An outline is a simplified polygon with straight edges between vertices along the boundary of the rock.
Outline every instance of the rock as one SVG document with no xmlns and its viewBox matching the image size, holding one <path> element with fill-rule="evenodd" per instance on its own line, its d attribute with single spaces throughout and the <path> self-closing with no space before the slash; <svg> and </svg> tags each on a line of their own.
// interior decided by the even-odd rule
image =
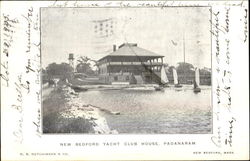
<svg viewBox="0 0 250 161">
<path fill-rule="evenodd" d="M 96 118 L 92 117 L 90 117 L 90 120 L 98 120 Z"/>
<path fill-rule="evenodd" d="M 102 107 L 97 107 L 89 104 L 85 104 L 82 99 L 78 98 L 78 94 L 74 92 L 74 90 L 69 87 L 67 88 L 65 88 L 65 95 L 69 97 L 70 98 L 64 98 L 69 101 L 65 104 L 68 108 L 68 109 L 60 113 L 62 117 L 69 118 L 76 118 L 78 117 L 86 119 L 91 123 L 95 132 L 95 133 L 102 134 L 108 134 L 112 133 L 116 134 L 119 133 L 115 130 L 113 130 L 111 131 L 108 125 L 105 117 L 101 116 L 100 111 L 111 113 L 110 111 L 100 108 Z M 112 112 L 112 114 L 116 115 L 120 115 L 120 112 Z"/>
<path fill-rule="evenodd" d="M 111 114 L 118 115 L 120 115 L 120 112 L 111 112 Z"/>
</svg>

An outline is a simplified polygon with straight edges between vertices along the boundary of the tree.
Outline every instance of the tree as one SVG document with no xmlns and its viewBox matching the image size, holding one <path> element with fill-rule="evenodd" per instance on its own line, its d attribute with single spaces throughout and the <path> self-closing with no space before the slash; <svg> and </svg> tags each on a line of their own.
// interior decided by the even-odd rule
<svg viewBox="0 0 250 161">
<path fill-rule="evenodd" d="M 79 73 L 83 73 L 89 75 L 94 74 L 94 72 L 91 68 L 89 63 L 79 63 L 76 67 L 76 71 Z"/>
<path fill-rule="evenodd" d="M 178 64 L 177 71 L 182 72 L 191 71 L 189 70 L 194 70 L 194 66 L 193 65 L 189 63 L 179 62 Z"/>
<path fill-rule="evenodd" d="M 92 60 L 89 58 L 85 56 L 84 57 L 80 57 L 79 60 L 76 60 L 79 62 L 76 67 L 76 71 L 79 73 L 83 73 L 89 75 L 93 75 L 94 73 L 94 71 L 91 67 L 91 66 L 90 62 L 94 62 L 96 66 L 96 61 Z"/>
<path fill-rule="evenodd" d="M 54 76 L 58 75 L 66 77 L 71 73 L 73 72 L 73 69 L 69 64 L 65 63 L 58 64 L 54 63 L 49 64 L 46 68 L 46 71 L 48 75 L 49 79 L 50 78 Z"/>
<path fill-rule="evenodd" d="M 173 72 L 173 68 L 176 68 L 173 66 L 169 66 L 168 69 L 168 73 L 172 73 Z"/>
<path fill-rule="evenodd" d="M 46 74 L 46 71 L 43 67 L 42 70 L 42 74 Z"/>
</svg>

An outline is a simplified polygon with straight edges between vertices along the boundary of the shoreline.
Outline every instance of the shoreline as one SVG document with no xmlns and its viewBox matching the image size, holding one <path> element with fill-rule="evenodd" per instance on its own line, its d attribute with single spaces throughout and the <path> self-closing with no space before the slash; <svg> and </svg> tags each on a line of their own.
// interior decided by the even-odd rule
<svg viewBox="0 0 250 161">
<path fill-rule="evenodd" d="M 59 113 L 60 116 L 67 119 L 71 118 L 81 118 L 86 120 L 91 124 L 93 129 L 93 133 L 98 134 L 115 134 L 119 133 L 115 130 L 111 130 L 108 125 L 107 122 L 106 118 L 102 115 L 102 112 L 106 112 L 110 114 L 112 114 L 112 112 L 101 108 L 99 107 L 88 104 L 85 104 L 83 100 L 80 100 L 79 95 L 78 97 L 79 94 L 75 92 L 72 88 L 68 86 L 65 86 L 61 88 L 66 97 L 66 104 L 67 108 Z"/>
<path fill-rule="evenodd" d="M 115 134 L 119 133 L 115 130 L 111 130 L 108 125 L 106 119 L 103 115 L 103 113 L 113 114 L 117 114 L 103 108 L 84 103 L 84 100 L 79 99 L 79 93 L 77 93 L 69 86 L 64 83 L 56 87 L 52 87 L 44 86 L 43 90 L 46 90 L 43 94 L 43 111 L 42 109 L 43 117 L 43 133 L 59 133 L 57 134 L 66 133 L 76 133 L 97 134 Z"/>
<path fill-rule="evenodd" d="M 87 91 L 98 90 L 98 91 L 105 90 L 151 90 L 155 91 L 155 87 L 159 87 L 159 85 L 157 84 L 143 84 L 141 85 L 76 85 L 78 86 L 74 85 L 72 86 L 76 87 L 81 88 Z M 174 87 L 173 83 L 172 85 L 171 83 L 168 88 L 167 86 L 165 89 L 176 90 L 192 90 L 194 89 L 193 85 L 183 85 L 183 87 L 179 88 Z M 200 85 L 202 86 L 198 86 L 203 90 L 210 89 L 211 87 L 212 86 L 204 85 Z"/>
</svg>

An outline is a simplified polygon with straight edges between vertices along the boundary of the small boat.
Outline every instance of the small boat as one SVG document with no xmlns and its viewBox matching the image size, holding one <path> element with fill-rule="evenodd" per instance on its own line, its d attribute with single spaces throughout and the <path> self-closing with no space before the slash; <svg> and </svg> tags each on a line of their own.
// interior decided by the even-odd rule
<svg viewBox="0 0 250 161">
<path fill-rule="evenodd" d="M 72 89 L 76 92 L 80 92 L 87 91 L 89 89 L 78 86 L 71 86 Z"/>
<path fill-rule="evenodd" d="M 182 85 L 178 83 L 179 84 L 175 84 L 174 87 L 179 88 L 184 87 Z"/>
<path fill-rule="evenodd" d="M 156 91 L 160 91 L 165 90 L 163 89 L 170 86 L 168 84 L 169 82 L 165 69 L 165 68 L 166 67 L 162 66 L 161 71 L 161 84 L 158 86 L 154 87 Z"/>
<path fill-rule="evenodd" d="M 174 87 L 179 88 L 183 87 L 181 86 L 183 85 L 179 84 L 177 72 L 175 68 L 173 68 L 173 72 L 174 82 Z"/>
<path fill-rule="evenodd" d="M 194 92 L 197 93 L 201 92 L 201 89 L 199 88 L 194 88 Z"/>
<path fill-rule="evenodd" d="M 193 91 L 196 93 L 201 92 L 201 90 L 199 86 L 200 84 L 199 70 L 200 69 L 196 68 L 195 73 L 194 87 Z"/>
<path fill-rule="evenodd" d="M 161 86 L 165 87 L 163 88 L 170 87 L 168 83 Z"/>
<path fill-rule="evenodd" d="M 162 66 L 161 71 L 161 82 L 164 88 L 165 87 L 169 87 L 168 82 L 169 84 L 169 81 L 166 73 L 165 68 L 166 67 Z"/>
<path fill-rule="evenodd" d="M 164 90 L 164 87 L 160 86 L 156 86 L 154 87 L 156 91 L 160 91 Z"/>
</svg>

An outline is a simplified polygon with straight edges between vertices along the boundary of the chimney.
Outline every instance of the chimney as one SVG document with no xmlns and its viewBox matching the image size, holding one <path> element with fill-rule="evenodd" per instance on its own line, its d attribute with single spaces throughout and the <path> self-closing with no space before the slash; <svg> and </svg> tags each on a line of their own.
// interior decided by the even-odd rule
<svg viewBox="0 0 250 161">
<path fill-rule="evenodd" d="M 117 51 L 116 50 L 116 45 L 113 45 L 113 52 Z"/>
</svg>

